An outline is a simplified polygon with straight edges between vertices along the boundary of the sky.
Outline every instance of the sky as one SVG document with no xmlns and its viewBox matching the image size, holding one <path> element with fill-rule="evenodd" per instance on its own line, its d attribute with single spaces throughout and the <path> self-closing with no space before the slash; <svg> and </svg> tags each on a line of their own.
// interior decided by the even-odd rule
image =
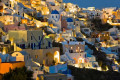
<svg viewBox="0 0 120 80">
<path fill-rule="evenodd" d="M 99 9 L 101 9 L 105 7 L 120 7 L 120 0 L 62 0 L 66 3 L 70 2 L 78 5 L 80 6 L 78 7 L 85 7 L 83 8 L 91 7 L 95 7 Z"/>
</svg>

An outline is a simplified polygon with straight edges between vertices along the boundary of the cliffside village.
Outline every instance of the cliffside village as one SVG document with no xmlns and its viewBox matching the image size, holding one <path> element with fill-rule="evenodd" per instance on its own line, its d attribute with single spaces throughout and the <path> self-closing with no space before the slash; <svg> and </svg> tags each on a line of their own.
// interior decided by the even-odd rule
<svg viewBox="0 0 120 80">
<path fill-rule="evenodd" d="M 100 59 L 101 54 L 105 53 L 104 54 L 106 58 L 105 59 L 112 62 L 109 66 L 113 69 L 112 70 L 120 72 L 119 71 L 120 66 L 119 64 L 120 42 L 120 28 L 116 26 L 120 26 L 120 9 L 116 7 L 110 7 L 99 10 L 94 8 L 96 7 L 81 8 L 77 5 L 70 3 L 64 3 L 63 0 L 0 0 L 0 74 L 4 75 L 10 71 L 10 69 L 20 68 L 24 66 L 29 70 L 33 71 L 33 79 L 36 80 L 44 80 L 43 77 L 46 80 L 74 80 L 74 76 L 71 75 L 71 72 L 69 68 L 68 70 L 68 65 L 73 66 L 78 68 L 82 68 L 95 69 L 100 71 L 105 71 L 109 70 L 109 69 L 108 65 L 104 66 L 107 68 L 103 70 L 101 65 L 99 64 L 101 60 Z M 100 22 L 94 23 L 97 21 L 101 21 L 101 25 L 96 24 Z M 106 28 L 108 24 L 110 27 Z M 106 25 L 106 26 L 102 27 L 100 26 L 105 25 Z M 49 74 L 44 74 L 47 73 Z"/>
</svg>

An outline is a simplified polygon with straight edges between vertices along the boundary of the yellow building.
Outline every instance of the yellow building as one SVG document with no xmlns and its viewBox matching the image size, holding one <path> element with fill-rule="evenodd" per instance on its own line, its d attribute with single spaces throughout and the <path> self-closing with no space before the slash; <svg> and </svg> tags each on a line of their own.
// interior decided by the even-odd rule
<svg viewBox="0 0 120 80">
<path fill-rule="evenodd" d="M 14 24 L 14 21 L 15 17 L 10 15 L 6 15 L 4 16 L 0 16 L 0 21 L 6 25 Z"/>
<path fill-rule="evenodd" d="M 56 64 L 60 62 L 60 49 L 57 47 L 52 47 L 54 48 L 44 49 L 34 49 L 36 50 L 28 49 L 24 49 L 24 51 L 26 51 L 29 55 L 30 53 L 31 58 L 35 61 L 40 63 L 41 64 L 45 64 L 43 65 L 49 66 L 53 65 L 53 60 Z"/>
<path fill-rule="evenodd" d="M 120 10 L 116 10 L 118 11 L 115 11 L 114 10 L 113 15 L 115 15 L 115 19 L 120 19 Z"/>
<path fill-rule="evenodd" d="M 42 0 L 31 0 L 31 5 L 32 7 L 37 8 L 39 5 L 40 7 L 41 1 Z"/>
<path fill-rule="evenodd" d="M 110 40 L 110 33 L 105 31 L 106 32 L 103 32 L 99 33 L 100 42 L 101 41 L 105 41 Z"/>
<path fill-rule="evenodd" d="M 50 12 L 48 8 L 49 7 L 42 7 L 42 10 L 41 8 L 42 15 L 49 15 L 50 13 Z"/>
<path fill-rule="evenodd" d="M 15 31 L 10 31 L 8 32 L 9 38 L 10 40 L 12 37 L 13 41 L 17 44 L 17 46 L 23 49 L 27 48 L 38 49 L 48 48 L 52 47 L 52 39 L 48 37 L 43 35 L 43 31 L 41 30 L 17 30 Z"/>
<path fill-rule="evenodd" d="M 23 24 L 27 24 L 28 22 L 28 20 L 26 19 L 21 19 L 21 23 Z"/>
</svg>

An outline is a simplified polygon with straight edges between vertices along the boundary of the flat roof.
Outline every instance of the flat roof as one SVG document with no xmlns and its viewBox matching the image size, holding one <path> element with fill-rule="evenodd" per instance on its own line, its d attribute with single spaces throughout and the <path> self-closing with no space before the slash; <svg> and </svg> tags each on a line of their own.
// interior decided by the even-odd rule
<svg viewBox="0 0 120 80">
<path fill-rule="evenodd" d="M 66 76 L 68 75 L 57 73 L 50 73 L 46 74 L 41 74 L 37 76 L 39 77 L 43 75 L 45 76 L 43 77 L 54 76 Z"/>
<path fill-rule="evenodd" d="M 0 62 L 3 63 L 16 63 L 25 62 L 23 61 L 12 61 L 8 62 Z"/>
</svg>

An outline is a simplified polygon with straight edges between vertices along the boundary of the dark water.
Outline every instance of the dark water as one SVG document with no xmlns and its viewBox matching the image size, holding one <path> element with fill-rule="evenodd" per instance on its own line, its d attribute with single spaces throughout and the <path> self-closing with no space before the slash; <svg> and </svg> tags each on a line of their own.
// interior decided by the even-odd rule
<svg viewBox="0 0 120 80">
<path fill-rule="evenodd" d="M 79 7 L 86 7 L 84 8 L 89 7 L 95 7 L 101 9 L 105 7 L 120 7 L 120 0 L 63 0 L 63 2 L 68 3 L 69 2 L 79 5 Z"/>
</svg>

